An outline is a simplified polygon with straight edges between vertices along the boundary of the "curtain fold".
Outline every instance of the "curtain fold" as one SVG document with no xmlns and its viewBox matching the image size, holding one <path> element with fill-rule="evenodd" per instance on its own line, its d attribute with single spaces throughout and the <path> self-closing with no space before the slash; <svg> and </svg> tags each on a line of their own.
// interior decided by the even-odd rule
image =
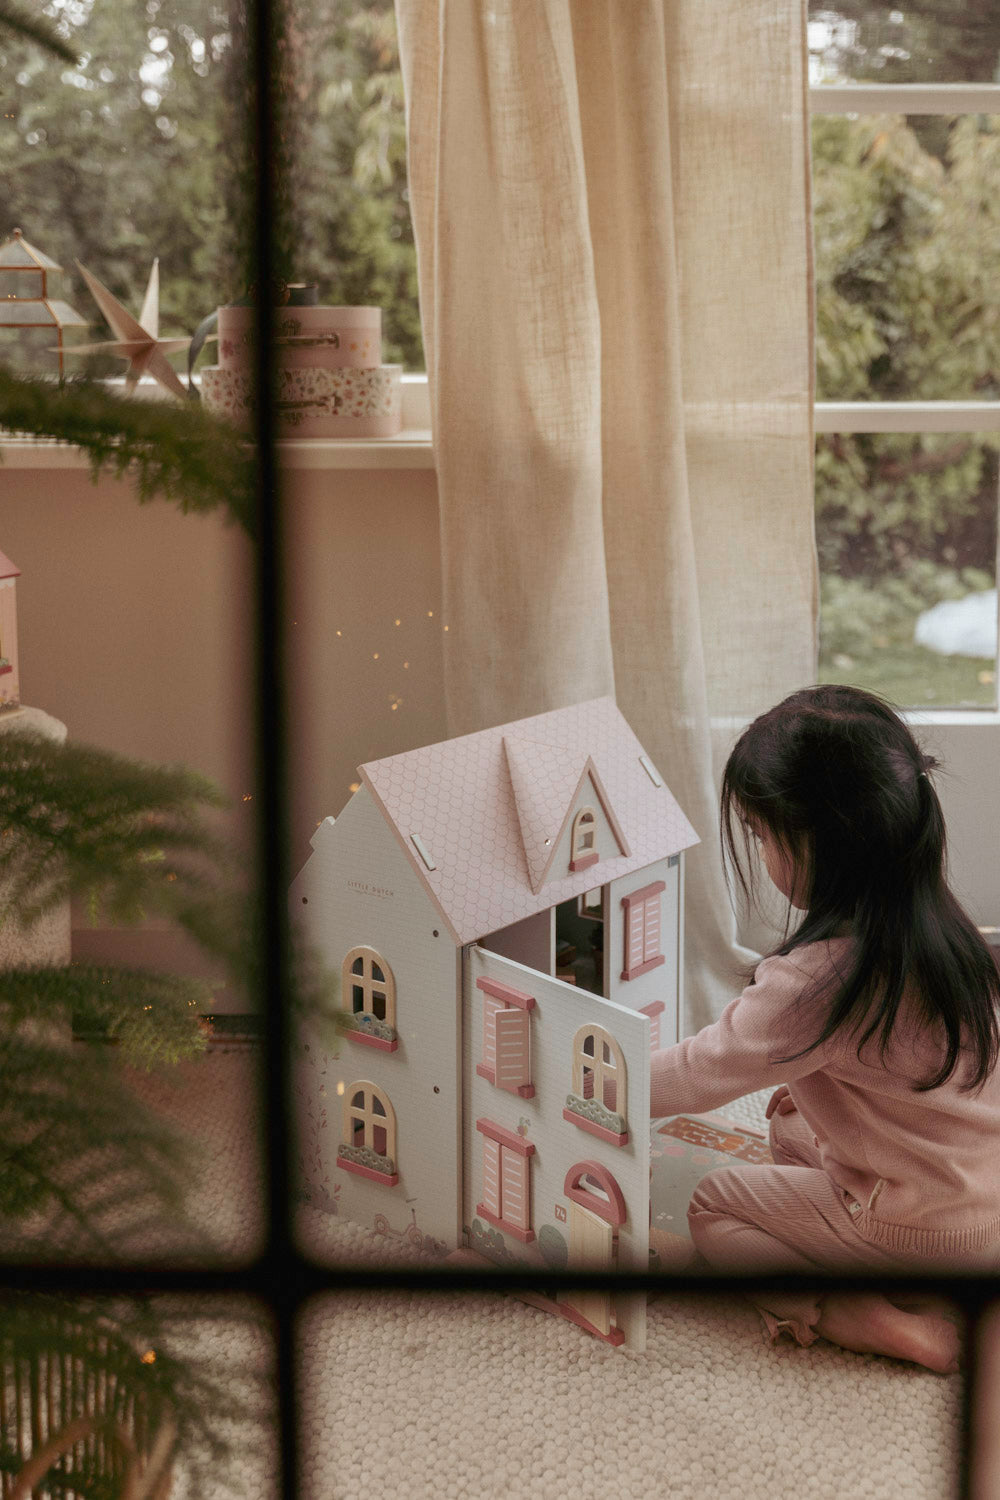
<svg viewBox="0 0 1000 1500">
<path fill-rule="evenodd" d="M 817 587 L 812 518 L 811 274 L 804 64 L 804 13 L 799 0 L 475 0 L 396 0 L 408 117 L 410 186 L 439 487 L 446 642 L 445 682 L 449 732 L 458 734 L 612 692 L 704 841 L 688 858 L 686 1033 L 715 1018 L 751 955 L 738 945 L 718 857 L 717 778 L 736 725 L 815 677 Z"/>
</svg>

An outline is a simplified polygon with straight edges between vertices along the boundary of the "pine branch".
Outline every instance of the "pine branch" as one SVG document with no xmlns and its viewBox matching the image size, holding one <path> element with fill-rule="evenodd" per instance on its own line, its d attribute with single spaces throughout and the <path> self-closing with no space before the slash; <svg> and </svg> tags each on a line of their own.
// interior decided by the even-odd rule
<svg viewBox="0 0 1000 1500">
<path fill-rule="evenodd" d="M 0 28 L 39 45 L 42 49 L 74 66 L 79 64 L 80 58 L 76 51 L 62 38 L 54 25 L 44 18 L 9 0 L 0 0 Z"/>
<path fill-rule="evenodd" d="M 75 1048 L 57 1033 L 23 1025 L 3 1029 L 0 1056 L 4 1087 L 0 1095 L 0 1219 L 8 1249 L 20 1256 L 71 1236 L 67 1249 L 75 1256 L 97 1252 L 111 1261 L 150 1247 L 137 1244 L 133 1228 L 116 1213 L 116 1194 L 127 1187 L 132 1219 L 154 1213 L 172 1235 L 183 1223 L 191 1251 L 212 1252 L 204 1233 L 185 1221 L 184 1198 L 194 1152 L 190 1142 L 138 1101 L 122 1078 L 113 1053 L 104 1048 Z"/>
<path fill-rule="evenodd" d="M 55 743 L 38 736 L 20 733 L 0 736 L 0 880 L 8 903 L 7 916 L 26 929 L 72 894 L 86 897 L 92 908 L 117 921 L 137 921 L 154 914 L 170 914 L 195 904 L 222 900 L 231 861 L 223 841 L 206 824 L 203 813 L 223 800 L 207 780 L 186 769 L 144 765 L 93 747 Z"/>
<path fill-rule="evenodd" d="M 255 493 L 254 460 L 244 435 L 196 405 L 131 399 L 114 395 L 96 383 L 81 379 L 54 384 L 41 378 L 21 378 L 0 367 L 0 426 L 13 431 L 76 445 L 89 454 L 94 482 L 107 467 L 119 478 L 127 473 L 134 480 L 140 504 L 159 497 L 173 500 L 183 512 L 221 511 L 252 535 L 255 529 Z"/>
<path fill-rule="evenodd" d="M 80 1029 L 92 1028 L 121 1045 L 123 1062 L 147 1069 L 200 1054 L 205 1048 L 205 1036 L 198 1022 L 199 1015 L 212 1009 L 212 986 L 205 981 L 151 971 L 76 963 L 68 967 L 41 966 L 0 972 L 0 1029 L 8 1031 L 29 1019 L 77 1024 Z"/>
</svg>

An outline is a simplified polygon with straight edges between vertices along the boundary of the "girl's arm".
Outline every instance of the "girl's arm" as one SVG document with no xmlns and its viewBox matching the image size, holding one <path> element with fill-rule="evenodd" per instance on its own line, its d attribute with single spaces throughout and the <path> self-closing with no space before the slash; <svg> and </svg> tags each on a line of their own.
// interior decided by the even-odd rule
<svg viewBox="0 0 1000 1500">
<path fill-rule="evenodd" d="M 652 1053 L 650 1115 L 655 1118 L 680 1113 L 699 1113 L 713 1110 L 748 1093 L 777 1086 L 822 1068 L 829 1052 L 829 1043 L 791 1062 L 773 1062 L 807 1046 L 821 1030 L 823 1006 L 811 999 L 798 1005 L 804 993 L 813 988 L 818 975 L 803 964 L 805 950 L 798 950 L 795 956 L 765 959 L 757 968 L 755 982 L 729 1004 L 718 1021 L 675 1046 Z"/>
</svg>

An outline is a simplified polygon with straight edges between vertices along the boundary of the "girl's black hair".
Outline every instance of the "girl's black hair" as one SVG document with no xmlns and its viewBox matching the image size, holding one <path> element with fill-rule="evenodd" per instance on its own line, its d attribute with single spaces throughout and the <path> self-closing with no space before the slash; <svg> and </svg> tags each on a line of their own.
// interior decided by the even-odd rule
<svg viewBox="0 0 1000 1500">
<path fill-rule="evenodd" d="M 948 887 L 945 872 L 946 841 L 943 814 L 929 775 L 937 763 L 922 753 L 909 729 L 889 704 L 872 693 L 838 684 L 798 691 L 753 722 L 738 739 L 724 770 L 721 803 L 721 840 L 745 897 L 752 895 L 734 835 L 734 821 L 742 827 L 742 853 L 751 871 L 749 837 L 764 827 L 807 875 L 802 924 L 771 953 L 787 954 L 804 944 L 828 940 L 849 930 L 855 942 L 818 1037 L 794 1057 L 803 1057 L 845 1027 L 860 1035 L 857 1054 L 877 1032 L 883 1061 L 907 984 L 929 1026 L 943 1025 L 947 1043 L 940 1070 L 914 1087 L 923 1092 L 940 1086 L 957 1070 L 960 1054 L 969 1053 L 970 1069 L 963 1090 L 981 1089 L 996 1064 L 1000 1050 L 1000 973 L 991 950 Z"/>
</svg>

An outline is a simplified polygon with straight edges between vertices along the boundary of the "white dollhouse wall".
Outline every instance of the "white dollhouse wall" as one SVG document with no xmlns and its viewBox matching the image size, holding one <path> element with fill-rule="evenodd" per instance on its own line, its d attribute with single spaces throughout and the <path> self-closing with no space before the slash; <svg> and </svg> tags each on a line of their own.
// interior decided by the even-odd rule
<svg viewBox="0 0 1000 1500">
<path fill-rule="evenodd" d="M 391 1053 L 334 1031 L 328 1019 L 305 1023 L 297 1053 L 298 1132 L 305 1193 L 312 1202 L 367 1227 L 384 1221 L 389 1236 L 418 1232 L 450 1250 L 460 1243 L 461 1220 L 460 1033 L 461 955 L 369 792 L 362 787 L 335 820 L 326 818 L 313 837 L 313 853 L 291 887 L 291 912 L 303 939 L 328 970 L 339 976 L 345 955 L 359 945 L 376 950 L 391 973 L 397 997 L 398 1048 Z M 338 1144 L 345 1140 L 343 1111 L 359 1082 L 376 1086 L 390 1103 L 395 1117 L 395 1152 L 399 1182 L 392 1188 L 336 1165 Z M 339 1002 L 350 1010 L 348 995 Z"/>
<path fill-rule="evenodd" d="M 561 1242 L 576 1268 L 649 1270 L 650 1022 L 645 1015 L 473 945 L 468 950 L 464 982 L 464 1223 L 469 1247 L 498 1261 L 538 1266 L 540 1284 L 544 1284 L 546 1270 L 563 1263 L 554 1258 Z M 617 1146 L 563 1114 L 573 1083 L 574 1039 L 588 1026 L 600 1027 L 620 1049 L 624 1080 L 628 1142 Z M 534 1000 L 528 1021 L 530 1049 L 530 1095 L 501 1087 L 476 1070 L 487 1052 L 484 1032 L 488 994 L 478 983 L 483 980 L 511 988 Z M 534 1148 L 524 1178 L 530 1197 L 530 1241 L 480 1214 L 487 1167 L 482 1121 Z M 589 1294 L 582 1300 L 589 1323 L 604 1315 L 602 1305 L 609 1305 L 611 1326 L 619 1331 L 627 1348 L 643 1349 L 645 1336 L 645 1296 L 634 1294 L 611 1298 Z M 618 1185 L 626 1210 L 623 1222 L 613 1228 L 605 1221 L 599 1186 L 591 1209 L 566 1193 L 569 1173 L 584 1174 L 588 1163 L 595 1163 Z"/>
</svg>

